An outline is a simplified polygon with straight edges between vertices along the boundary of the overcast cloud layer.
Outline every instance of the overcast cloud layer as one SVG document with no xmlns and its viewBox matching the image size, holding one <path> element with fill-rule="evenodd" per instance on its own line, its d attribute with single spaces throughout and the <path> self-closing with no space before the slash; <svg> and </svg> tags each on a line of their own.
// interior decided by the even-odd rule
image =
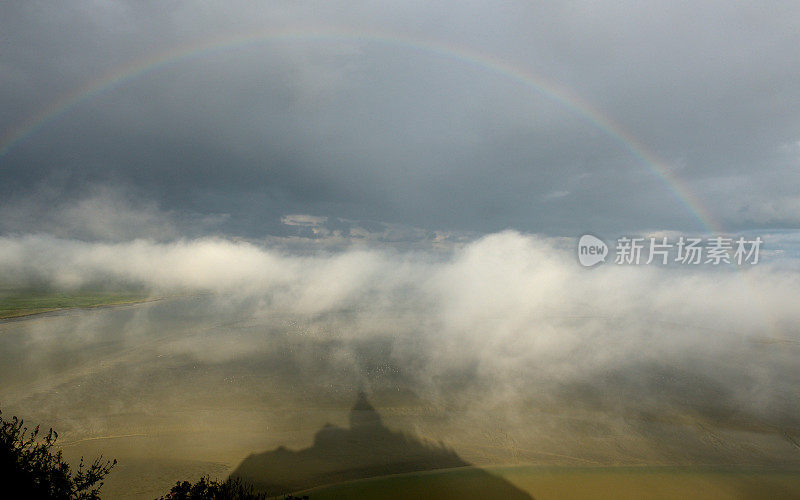
<svg viewBox="0 0 800 500">
<path fill-rule="evenodd" d="M 574 2 L 567 4 L 502 3 L 496 6 L 447 2 L 326 3 L 312 2 L 175 2 L 167 11 L 160 2 L 5 2 L 0 9 L 0 130 L 10 133 L 66 95 L 131 62 L 186 45 L 249 32 L 337 30 L 354 34 L 344 38 L 303 38 L 235 46 L 172 62 L 99 92 L 38 128 L 0 157 L 1 232 L 65 232 L 52 216 L 53 209 L 86 213 L 92 201 L 119 192 L 129 208 L 170 213 L 178 223 L 170 227 L 137 224 L 70 235 L 85 239 L 173 238 L 180 235 L 219 234 L 252 237 L 292 233 L 281 220 L 288 214 L 307 214 L 328 219 L 388 223 L 425 230 L 490 232 L 510 228 L 552 235 L 573 235 L 586 230 L 613 233 L 652 230 L 706 231 L 668 185 L 622 145 L 581 114 L 504 75 L 444 54 L 365 36 L 429 40 L 480 54 L 544 78 L 595 107 L 662 160 L 726 230 L 795 230 L 800 224 L 799 172 L 800 152 L 800 6 L 791 2 L 693 2 L 664 4 Z"/>
</svg>

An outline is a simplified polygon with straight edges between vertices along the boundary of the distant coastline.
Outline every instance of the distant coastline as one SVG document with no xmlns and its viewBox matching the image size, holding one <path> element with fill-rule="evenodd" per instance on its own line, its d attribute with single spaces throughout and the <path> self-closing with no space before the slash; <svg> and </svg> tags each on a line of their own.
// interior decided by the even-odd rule
<svg viewBox="0 0 800 500">
<path fill-rule="evenodd" d="M 105 298 L 99 297 L 95 300 L 85 300 L 79 303 L 55 306 L 48 305 L 46 299 L 43 304 L 24 307 L 12 308 L 0 307 L 0 322 L 18 321 L 74 310 L 85 310 L 109 308 L 136 305 L 164 300 L 168 297 L 153 297 L 149 296 L 120 298 L 120 296 Z M 5 305 L 3 299 L 0 299 L 0 305 Z"/>
</svg>

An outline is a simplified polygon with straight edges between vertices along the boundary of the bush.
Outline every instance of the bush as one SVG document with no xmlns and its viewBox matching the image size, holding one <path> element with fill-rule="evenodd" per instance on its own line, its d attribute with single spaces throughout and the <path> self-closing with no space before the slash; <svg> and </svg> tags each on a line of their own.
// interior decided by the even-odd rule
<svg viewBox="0 0 800 500">
<path fill-rule="evenodd" d="M 161 500 L 260 500 L 268 498 L 264 494 L 254 492 L 252 486 L 247 485 L 239 479 L 229 479 L 221 483 L 207 477 L 203 477 L 193 485 L 187 481 L 178 482 L 167 495 L 161 498 Z"/>
<path fill-rule="evenodd" d="M 76 474 L 72 473 L 69 465 L 63 459 L 61 451 L 52 451 L 59 435 L 51 428 L 44 437 L 39 437 L 39 425 L 31 430 L 24 426 L 24 422 L 15 416 L 9 421 L 3 419 L 0 410 L 0 481 L 4 490 L 15 492 L 19 498 L 34 499 L 96 500 L 100 498 L 99 493 L 103 484 L 103 480 L 116 464 L 116 460 L 103 462 L 102 455 L 87 466 L 82 457 Z"/>
</svg>

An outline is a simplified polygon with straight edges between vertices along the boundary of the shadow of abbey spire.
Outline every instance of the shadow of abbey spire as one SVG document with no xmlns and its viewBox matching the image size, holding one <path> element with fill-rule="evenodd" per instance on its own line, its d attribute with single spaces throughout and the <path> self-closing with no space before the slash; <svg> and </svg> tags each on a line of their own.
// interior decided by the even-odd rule
<svg viewBox="0 0 800 500">
<path fill-rule="evenodd" d="M 349 415 L 349 428 L 342 428 L 328 424 L 317 432 L 312 447 L 296 451 L 289 450 L 282 446 L 272 451 L 249 455 L 230 476 L 240 478 L 253 485 L 256 490 L 271 495 L 279 495 L 320 486 L 352 480 L 396 474 L 471 466 L 453 451 L 441 444 L 426 443 L 406 434 L 393 431 L 384 426 L 380 415 L 370 403 L 363 392 L 359 392 L 357 400 Z M 508 499 L 531 499 L 528 495 L 501 478 L 479 470 L 481 487 L 492 492 L 492 497 Z M 482 494 L 479 498 L 488 498 Z"/>
</svg>

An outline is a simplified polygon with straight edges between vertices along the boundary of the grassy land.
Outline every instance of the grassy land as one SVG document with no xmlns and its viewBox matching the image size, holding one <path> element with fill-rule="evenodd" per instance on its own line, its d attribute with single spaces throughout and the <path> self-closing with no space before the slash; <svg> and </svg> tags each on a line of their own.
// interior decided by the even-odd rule
<svg viewBox="0 0 800 500">
<path fill-rule="evenodd" d="M 52 311 L 74 308 L 86 308 L 113 305 L 129 304 L 144 301 L 150 296 L 143 292 L 135 292 L 89 291 L 85 290 L 72 292 L 61 292 L 41 290 L 27 290 L 25 291 L 0 291 L 0 319 L 11 318 Z"/>
</svg>

